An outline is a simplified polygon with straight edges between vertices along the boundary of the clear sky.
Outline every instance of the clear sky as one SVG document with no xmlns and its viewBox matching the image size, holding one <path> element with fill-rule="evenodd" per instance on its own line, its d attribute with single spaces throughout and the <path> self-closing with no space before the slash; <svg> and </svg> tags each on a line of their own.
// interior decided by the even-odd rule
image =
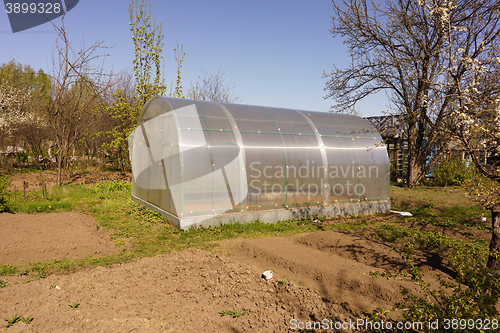
<svg viewBox="0 0 500 333">
<path fill-rule="evenodd" d="M 234 93 L 241 98 L 241 103 L 246 104 L 290 108 L 315 111 L 328 111 L 334 100 L 324 100 L 326 79 L 322 78 L 323 71 L 331 72 L 334 63 L 340 67 L 345 67 L 349 61 L 341 37 L 334 38 L 329 31 L 331 27 L 332 3 L 328 0 L 149 0 L 157 22 L 162 22 L 164 38 L 165 79 L 170 92 L 170 83 L 175 80 L 174 50 L 177 38 L 184 47 L 185 56 L 181 75 L 184 88 L 196 81 L 202 70 L 210 74 L 216 74 L 220 66 L 226 72 L 226 76 L 236 84 Z M 129 0 L 80 0 L 77 6 L 66 15 L 65 22 L 67 33 L 76 48 L 83 40 L 88 47 L 97 40 L 105 40 L 106 45 L 112 46 L 105 63 L 106 68 L 117 72 L 125 68 L 131 68 L 134 55 L 128 13 Z M 51 64 L 51 57 L 56 35 L 50 23 L 13 34 L 4 7 L 0 3 L 0 64 L 13 59 L 22 64 L 47 71 Z M 382 111 L 388 109 L 386 95 L 380 94 L 361 102 L 359 108 L 363 116 L 382 115 Z"/>
</svg>

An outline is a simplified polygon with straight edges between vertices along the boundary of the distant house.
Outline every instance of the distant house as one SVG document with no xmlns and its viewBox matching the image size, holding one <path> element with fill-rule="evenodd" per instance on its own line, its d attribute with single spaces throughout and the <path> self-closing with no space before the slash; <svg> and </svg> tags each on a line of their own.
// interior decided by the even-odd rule
<svg viewBox="0 0 500 333">
<path fill-rule="evenodd" d="M 391 176 L 391 180 L 394 181 L 398 179 L 402 179 L 406 173 L 408 166 L 408 142 L 405 133 L 405 126 L 403 117 L 399 115 L 390 115 L 388 116 L 381 116 L 363 117 L 367 120 L 377 129 L 387 147 L 389 159 Z"/>
<path fill-rule="evenodd" d="M 363 117 L 367 120 L 378 130 L 385 144 L 386 144 L 389 157 L 391 174 L 391 180 L 403 179 L 407 171 L 408 163 L 408 141 L 405 132 L 405 125 L 403 117 L 399 115 L 391 115 L 387 116 L 381 116 Z M 458 140 L 449 140 L 446 145 L 446 149 L 442 153 L 447 154 L 443 156 L 444 160 L 448 160 L 451 158 L 458 158 L 470 163 L 471 159 L 469 153 Z M 497 163 L 500 164 L 500 156 L 494 155 L 484 150 L 479 150 L 474 153 L 479 160 L 481 164 L 490 165 Z M 436 150 L 432 150 L 430 159 L 440 152 Z M 432 172 L 425 177 L 433 177 Z"/>
</svg>

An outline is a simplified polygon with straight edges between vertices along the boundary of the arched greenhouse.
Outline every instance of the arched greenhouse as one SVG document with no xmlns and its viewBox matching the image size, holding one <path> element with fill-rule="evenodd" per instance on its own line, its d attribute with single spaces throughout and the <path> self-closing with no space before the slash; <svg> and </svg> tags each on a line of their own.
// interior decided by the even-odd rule
<svg viewBox="0 0 500 333">
<path fill-rule="evenodd" d="M 139 116 L 138 126 L 129 138 L 133 177 L 132 196 L 134 201 L 161 213 L 172 224 L 181 230 L 194 226 L 217 225 L 221 223 L 260 221 L 269 222 L 299 217 L 323 216 L 329 217 L 387 212 L 390 208 L 389 193 L 389 168 L 387 152 L 376 129 L 368 122 L 356 116 L 340 114 L 190 100 L 161 97 L 154 97 L 147 102 Z"/>
</svg>

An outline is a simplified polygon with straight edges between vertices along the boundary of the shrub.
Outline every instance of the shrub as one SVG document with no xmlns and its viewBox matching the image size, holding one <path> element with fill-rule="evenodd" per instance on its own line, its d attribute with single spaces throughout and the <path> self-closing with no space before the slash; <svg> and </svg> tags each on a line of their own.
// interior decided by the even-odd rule
<svg viewBox="0 0 500 333">
<path fill-rule="evenodd" d="M 460 185 L 470 180 L 473 176 L 473 168 L 468 166 L 467 162 L 458 158 L 453 158 L 448 161 L 442 162 L 437 166 L 433 173 L 435 175 L 437 184 L 442 186 Z"/>
<path fill-rule="evenodd" d="M 6 188 L 9 186 L 10 182 L 8 179 L 8 175 L 0 173 L 0 213 L 3 212 L 12 212 L 13 210 L 9 203 L 7 201 L 5 197 L 6 193 Z"/>
</svg>

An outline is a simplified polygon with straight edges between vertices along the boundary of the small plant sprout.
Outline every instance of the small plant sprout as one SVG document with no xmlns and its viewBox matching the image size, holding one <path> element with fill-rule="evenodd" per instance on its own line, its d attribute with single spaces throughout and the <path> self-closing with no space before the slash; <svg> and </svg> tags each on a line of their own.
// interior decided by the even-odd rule
<svg viewBox="0 0 500 333">
<path fill-rule="evenodd" d="M 5 288 L 8 284 L 8 282 L 4 280 L 0 280 L 0 288 Z"/>
<path fill-rule="evenodd" d="M 73 309 L 77 308 L 80 304 L 79 300 L 76 300 L 78 301 L 72 303 L 68 303 L 68 306 Z"/>
<path fill-rule="evenodd" d="M 8 328 L 21 320 L 21 316 L 15 314 L 10 318 L 4 318 L 4 320 L 8 323 L 4 326 Z"/>
<path fill-rule="evenodd" d="M 233 309 L 231 310 L 222 310 L 219 312 L 221 315 L 222 316 L 230 315 L 234 318 L 239 317 L 245 314 L 246 313 L 242 310 L 236 310 L 233 306 Z"/>
</svg>

